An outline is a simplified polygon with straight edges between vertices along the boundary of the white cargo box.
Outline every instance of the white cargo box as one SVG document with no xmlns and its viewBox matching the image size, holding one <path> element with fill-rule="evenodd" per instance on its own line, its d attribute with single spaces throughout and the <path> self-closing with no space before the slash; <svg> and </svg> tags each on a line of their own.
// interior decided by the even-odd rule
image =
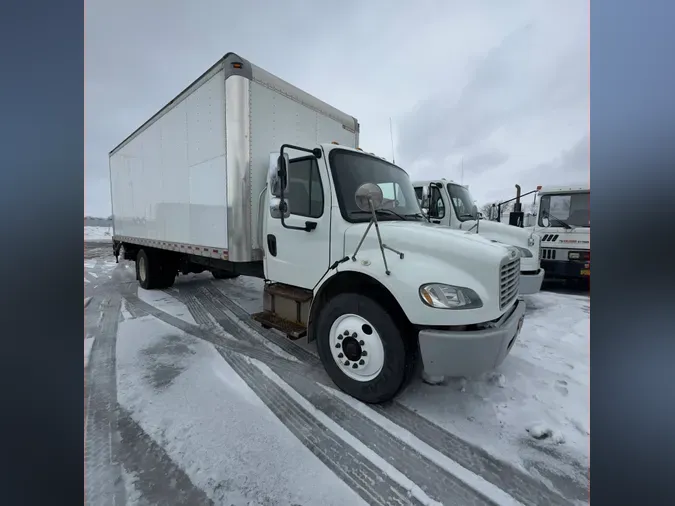
<svg viewBox="0 0 675 506">
<path fill-rule="evenodd" d="M 248 262 L 262 259 L 262 248 L 258 236 L 258 212 L 261 193 L 265 186 L 270 153 L 277 152 L 282 144 L 291 144 L 313 148 L 319 143 L 335 141 L 350 147 L 358 147 L 359 126 L 357 120 L 265 71 L 233 53 L 228 53 L 168 104 L 109 153 L 114 240 L 157 247 L 236 262 Z"/>
</svg>

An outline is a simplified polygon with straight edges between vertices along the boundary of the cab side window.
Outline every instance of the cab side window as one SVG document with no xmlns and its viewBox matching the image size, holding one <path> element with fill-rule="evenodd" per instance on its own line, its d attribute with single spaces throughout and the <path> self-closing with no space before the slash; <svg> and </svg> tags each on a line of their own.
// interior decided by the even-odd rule
<svg viewBox="0 0 675 506">
<path fill-rule="evenodd" d="M 305 158 L 294 159 L 290 161 L 289 170 L 289 178 L 288 187 L 286 193 L 288 197 L 289 207 L 291 214 L 305 217 L 318 218 L 322 216 L 324 205 L 324 194 L 317 162 L 314 157 L 303 157 Z"/>
</svg>

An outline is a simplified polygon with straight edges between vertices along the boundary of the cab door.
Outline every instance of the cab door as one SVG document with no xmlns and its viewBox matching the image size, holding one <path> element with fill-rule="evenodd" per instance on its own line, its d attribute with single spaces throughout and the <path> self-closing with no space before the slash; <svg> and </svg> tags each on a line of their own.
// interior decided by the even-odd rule
<svg viewBox="0 0 675 506">
<path fill-rule="evenodd" d="M 263 229 L 263 240 L 265 251 L 264 265 L 266 278 L 271 281 L 309 289 L 313 288 L 324 274 L 330 265 L 330 223 L 331 193 L 328 183 L 328 173 L 324 158 L 318 160 L 312 156 L 303 156 L 290 159 L 288 170 L 288 184 L 283 196 L 290 213 L 284 221 L 287 226 L 304 228 L 307 223 L 314 223 L 312 231 L 289 229 L 283 226 L 281 219 L 273 217 L 271 209 L 265 209 L 265 225 Z M 268 202 L 274 198 L 268 185 Z"/>
</svg>

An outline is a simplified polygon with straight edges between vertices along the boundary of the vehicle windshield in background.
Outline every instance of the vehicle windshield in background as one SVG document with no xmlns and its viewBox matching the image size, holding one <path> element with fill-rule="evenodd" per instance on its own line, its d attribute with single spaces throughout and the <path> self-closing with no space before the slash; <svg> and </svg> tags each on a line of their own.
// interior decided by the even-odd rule
<svg viewBox="0 0 675 506">
<path fill-rule="evenodd" d="M 402 169 L 385 160 L 378 159 L 364 154 L 338 149 L 333 149 L 330 154 L 330 161 L 331 169 L 341 213 L 344 219 L 350 222 L 366 222 L 370 220 L 370 214 L 359 209 L 356 204 L 355 195 L 357 188 L 365 183 L 375 183 L 382 189 L 384 200 L 381 209 L 377 212 L 379 220 L 388 221 L 395 220 L 426 221 L 422 213 L 411 182 L 407 173 Z"/>
<path fill-rule="evenodd" d="M 580 193 L 546 195 L 541 197 L 540 206 L 540 210 L 538 222 L 540 226 L 544 227 L 543 218 L 545 217 L 549 218 L 549 226 L 562 226 L 567 228 L 578 227 L 590 227 L 590 192 L 582 192 Z"/>
<path fill-rule="evenodd" d="M 477 218 L 475 215 L 473 210 L 474 202 L 468 189 L 458 184 L 448 183 L 447 187 L 451 202 L 458 219 L 462 221 L 472 220 Z"/>
</svg>

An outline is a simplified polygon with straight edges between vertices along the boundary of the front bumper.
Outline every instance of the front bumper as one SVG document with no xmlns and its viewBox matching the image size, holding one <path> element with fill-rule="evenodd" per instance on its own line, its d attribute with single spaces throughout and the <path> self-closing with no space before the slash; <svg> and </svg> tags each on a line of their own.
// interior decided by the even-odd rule
<svg viewBox="0 0 675 506">
<path fill-rule="evenodd" d="M 544 276 L 544 269 L 539 269 L 536 274 L 521 274 L 520 278 L 520 282 L 519 293 L 523 295 L 527 295 L 536 293 L 540 291 L 543 282 Z"/>
<path fill-rule="evenodd" d="M 545 270 L 547 278 L 554 279 L 590 279 L 590 261 L 543 260 L 542 258 L 541 265 Z"/>
<path fill-rule="evenodd" d="M 471 376 L 491 370 L 501 364 L 508 354 L 521 330 L 526 306 L 524 300 L 519 300 L 511 312 L 506 314 L 494 327 L 476 331 L 462 331 L 420 330 L 419 335 L 420 350 L 425 373 L 431 376 L 447 376 L 451 377 L 466 376 Z"/>
</svg>

